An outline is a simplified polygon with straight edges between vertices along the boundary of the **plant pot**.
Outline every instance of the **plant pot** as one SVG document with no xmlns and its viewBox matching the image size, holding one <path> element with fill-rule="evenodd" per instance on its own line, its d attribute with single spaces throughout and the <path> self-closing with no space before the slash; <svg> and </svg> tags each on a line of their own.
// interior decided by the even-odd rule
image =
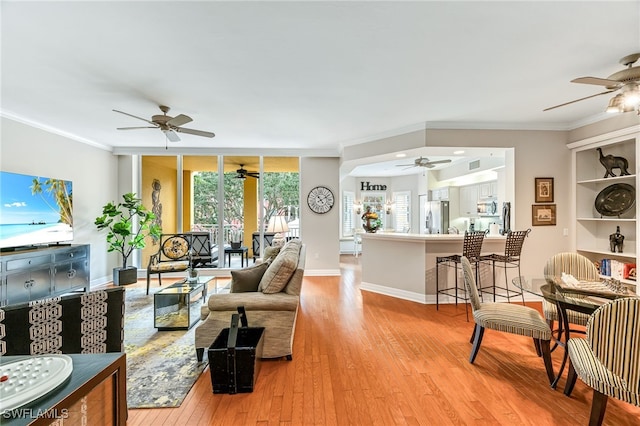
<svg viewBox="0 0 640 426">
<path fill-rule="evenodd" d="M 131 284 L 137 282 L 137 267 L 129 267 L 125 268 L 113 268 L 113 283 L 118 286 L 123 285 Z"/>
<path fill-rule="evenodd" d="M 240 242 L 231 242 L 230 245 L 231 243 L 231 248 L 234 249 L 238 249 L 240 248 L 242 243 Z"/>
</svg>

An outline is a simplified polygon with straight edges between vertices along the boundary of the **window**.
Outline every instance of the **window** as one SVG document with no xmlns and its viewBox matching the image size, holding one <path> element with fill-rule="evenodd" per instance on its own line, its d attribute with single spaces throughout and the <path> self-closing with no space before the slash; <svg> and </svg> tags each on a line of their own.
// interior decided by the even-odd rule
<svg viewBox="0 0 640 426">
<path fill-rule="evenodd" d="M 353 236 L 355 226 L 354 221 L 355 211 L 354 213 L 355 203 L 355 195 L 353 192 L 343 191 L 342 210 L 342 237 L 349 237 Z"/>
<path fill-rule="evenodd" d="M 410 191 L 404 191 L 402 192 L 394 192 L 393 195 L 395 206 L 395 216 L 395 228 L 396 232 L 409 232 L 411 227 L 410 206 Z"/>
<path fill-rule="evenodd" d="M 386 198 L 386 193 L 383 192 L 379 193 L 368 192 L 367 194 L 363 196 L 363 213 L 369 209 L 371 213 L 376 213 L 378 216 L 378 220 L 380 224 L 379 228 L 383 229 L 387 227 L 386 220 L 385 208 Z"/>
</svg>

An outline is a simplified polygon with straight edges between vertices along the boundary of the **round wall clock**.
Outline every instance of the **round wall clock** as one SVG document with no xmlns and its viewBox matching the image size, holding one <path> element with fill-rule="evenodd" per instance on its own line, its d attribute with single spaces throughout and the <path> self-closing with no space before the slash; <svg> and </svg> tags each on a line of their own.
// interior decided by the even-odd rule
<svg viewBox="0 0 640 426">
<path fill-rule="evenodd" d="M 310 191 L 307 200 L 308 205 L 311 210 L 316 213 L 322 214 L 326 213 L 333 207 L 334 203 L 334 197 L 332 192 L 329 188 L 322 186 L 317 186 Z"/>
</svg>

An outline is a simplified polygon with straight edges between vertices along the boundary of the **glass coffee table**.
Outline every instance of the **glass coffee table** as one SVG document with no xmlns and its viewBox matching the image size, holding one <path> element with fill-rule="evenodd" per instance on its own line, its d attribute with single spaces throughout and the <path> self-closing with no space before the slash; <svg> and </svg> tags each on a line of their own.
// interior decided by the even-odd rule
<svg viewBox="0 0 640 426">
<path fill-rule="evenodd" d="M 207 276 L 203 277 L 198 277 L 197 280 L 192 282 L 185 279 L 175 283 L 161 290 L 154 294 L 154 327 L 160 331 L 181 329 L 182 330 L 190 329 L 200 319 L 200 305 L 206 302 L 208 285 L 216 277 Z"/>
</svg>

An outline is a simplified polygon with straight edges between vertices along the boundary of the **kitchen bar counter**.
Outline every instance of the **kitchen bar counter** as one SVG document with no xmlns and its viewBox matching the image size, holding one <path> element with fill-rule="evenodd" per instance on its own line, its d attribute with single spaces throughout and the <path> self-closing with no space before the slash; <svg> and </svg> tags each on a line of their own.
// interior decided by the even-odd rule
<svg viewBox="0 0 640 426">
<path fill-rule="evenodd" d="M 362 234 L 362 254 L 361 258 L 362 274 L 361 289 L 421 303 L 435 303 L 436 299 L 435 267 L 436 257 L 462 253 L 464 234 L 414 234 L 381 232 Z M 482 254 L 504 253 L 505 236 L 486 236 L 483 242 Z M 440 271 L 441 289 L 454 281 L 453 269 L 442 267 Z M 445 304 L 449 301 L 446 296 L 441 296 L 440 302 Z M 459 281 L 459 285 L 465 285 Z"/>
</svg>

